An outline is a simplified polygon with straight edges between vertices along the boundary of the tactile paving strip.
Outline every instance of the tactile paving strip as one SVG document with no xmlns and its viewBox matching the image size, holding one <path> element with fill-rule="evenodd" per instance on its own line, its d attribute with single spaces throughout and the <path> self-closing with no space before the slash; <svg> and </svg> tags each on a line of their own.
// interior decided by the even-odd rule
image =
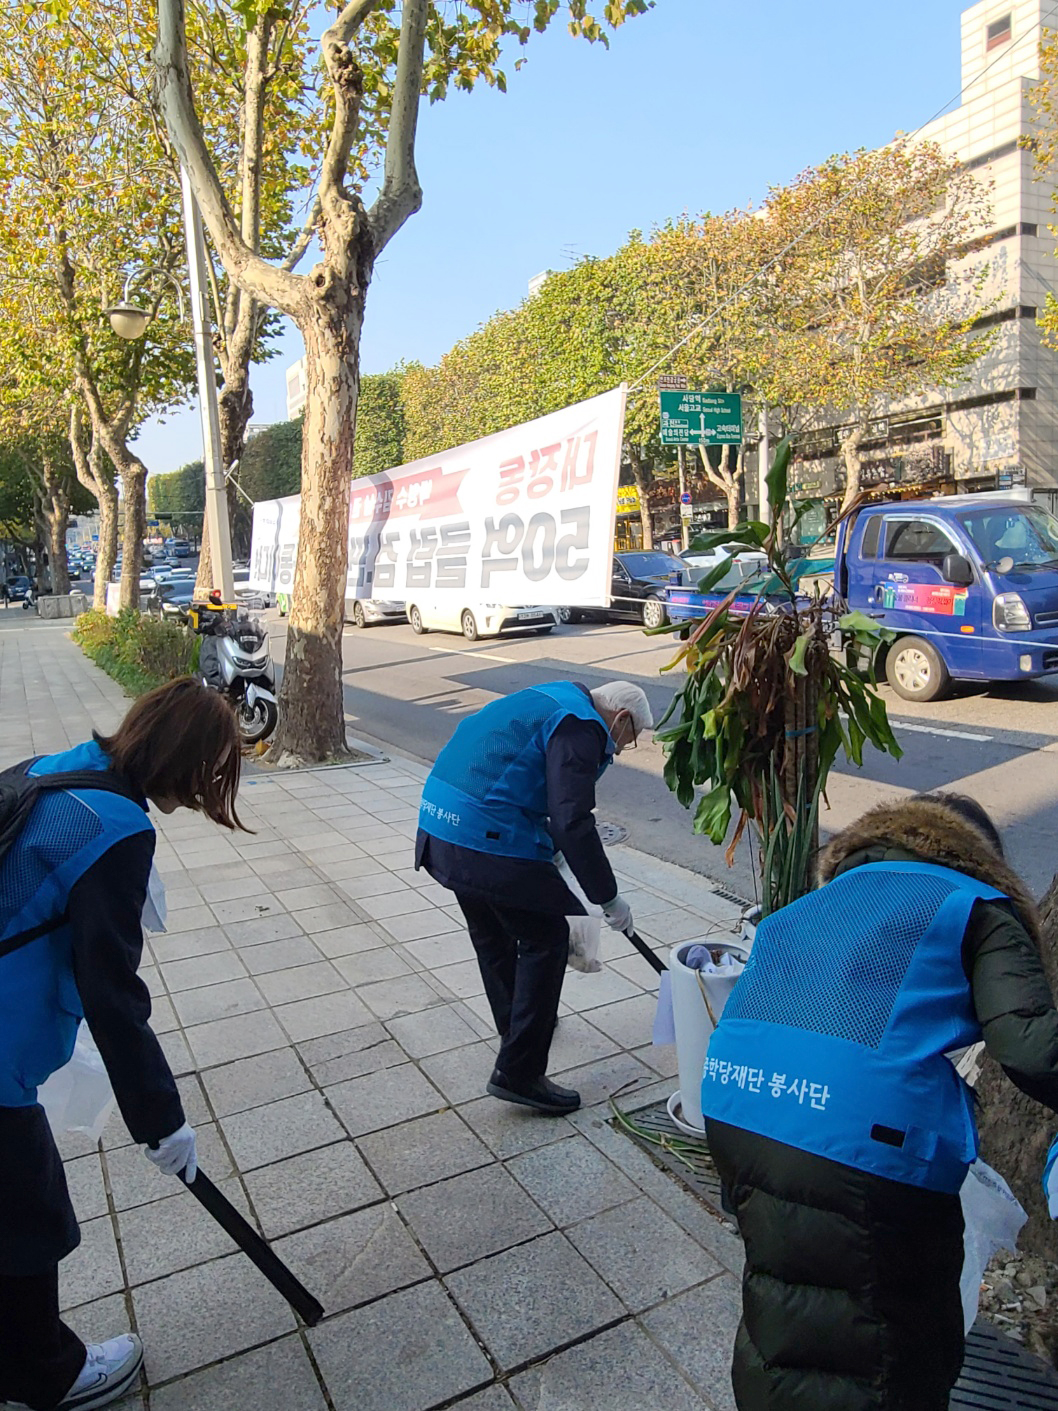
<svg viewBox="0 0 1058 1411">
<path fill-rule="evenodd" d="M 1058 1411 L 1058 1373 L 989 1324 L 979 1320 L 968 1337 L 963 1372 L 951 1395 L 949 1411 Z M 688 1187 L 714 1211 L 723 1216 L 719 1178 L 704 1141 L 682 1135 L 669 1116 L 664 1101 L 626 1115 L 644 1135 L 640 1136 L 615 1122 L 618 1127 Z M 680 1143 L 678 1150 L 659 1145 L 657 1140 Z"/>
</svg>

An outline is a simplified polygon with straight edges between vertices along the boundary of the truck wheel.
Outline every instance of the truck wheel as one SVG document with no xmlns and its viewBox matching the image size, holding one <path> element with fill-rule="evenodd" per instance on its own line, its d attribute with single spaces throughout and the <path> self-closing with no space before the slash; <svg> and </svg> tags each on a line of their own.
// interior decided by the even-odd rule
<svg viewBox="0 0 1058 1411">
<path fill-rule="evenodd" d="M 888 682 L 899 696 L 909 701 L 928 702 L 942 697 L 949 691 L 951 675 L 934 647 L 923 639 L 916 637 L 903 637 L 890 647 L 886 656 L 885 669 Z"/>
<path fill-rule="evenodd" d="M 644 627 L 649 629 L 665 626 L 668 620 L 665 604 L 658 598 L 650 597 L 643 603 L 642 618 Z"/>
</svg>

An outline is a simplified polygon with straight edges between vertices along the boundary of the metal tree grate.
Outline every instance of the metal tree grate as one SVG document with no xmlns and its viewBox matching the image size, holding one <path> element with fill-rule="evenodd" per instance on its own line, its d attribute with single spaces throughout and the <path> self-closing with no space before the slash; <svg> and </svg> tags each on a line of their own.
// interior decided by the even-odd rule
<svg viewBox="0 0 1058 1411">
<path fill-rule="evenodd" d="M 949 1401 L 950 1411 L 1058 1411 L 1058 1373 L 986 1322 L 977 1321 L 967 1340 L 963 1371 Z M 681 1133 L 669 1117 L 665 1101 L 625 1114 L 643 1135 L 639 1135 L 615 1121 L 615 1125 L 700 1198 L 713 1211 L 723 1217 L 720 1181 L 704 1139 L 690 1138 Z M 679 1154 L 657 1142 L 679 1141 Z"/>
</svg>

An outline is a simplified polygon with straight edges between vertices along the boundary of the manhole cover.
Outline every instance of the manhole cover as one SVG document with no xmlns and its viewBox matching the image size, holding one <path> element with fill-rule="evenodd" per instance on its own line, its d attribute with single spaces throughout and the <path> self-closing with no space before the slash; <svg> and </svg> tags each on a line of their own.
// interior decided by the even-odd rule
<svg viewBox="0 0 1058 1411">
<path fill-rule="evenodd" d="M 603 845 L 610 846 L 624 842 L 628 837 L 628 830 L 616 824 L 605 822 L 600 822 L 595 826 Z"/>
<path fill-rule="evenodd" d="M 962 1374 L 951 1395 L 949 1411 L 1058 1411 L 1058 1373 L 986 1322 L 979 1320 L 968 1337 Z M 718 1215 L 722 1214 L 720 1181 L 704 1138 L 698 1140 L 682 1134 L 669 1117 L 665 1101 L 626 1114 L 630 1127 L 614 1118 L 614 1125 L 649 1153 L 653 1159 L 681 1181 Z"/>
</svg>

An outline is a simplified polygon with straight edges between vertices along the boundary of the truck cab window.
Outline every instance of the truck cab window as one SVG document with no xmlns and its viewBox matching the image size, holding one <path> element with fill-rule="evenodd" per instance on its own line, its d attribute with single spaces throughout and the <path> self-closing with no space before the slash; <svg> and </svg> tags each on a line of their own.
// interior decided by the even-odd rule
<svg viewBox="0 0 1058 1411">
<path fill-rule="evenodd" d="M 955 546 L 949 537 L 938 525 L 926 520 L 910 519 L 890 521 L 887 526 L 885 555 L 886 560 L 927 563 L 940 568 L 946 555 L 955 551 Z"/>
<path fill-rule="evenodd" d="M 860 553 L 862 558 L 869 559 L 874 559 L 877 555 L 882 519 L 880 515 L 872 515 L 866 521 L 862 539 Z"/>
</svg>

